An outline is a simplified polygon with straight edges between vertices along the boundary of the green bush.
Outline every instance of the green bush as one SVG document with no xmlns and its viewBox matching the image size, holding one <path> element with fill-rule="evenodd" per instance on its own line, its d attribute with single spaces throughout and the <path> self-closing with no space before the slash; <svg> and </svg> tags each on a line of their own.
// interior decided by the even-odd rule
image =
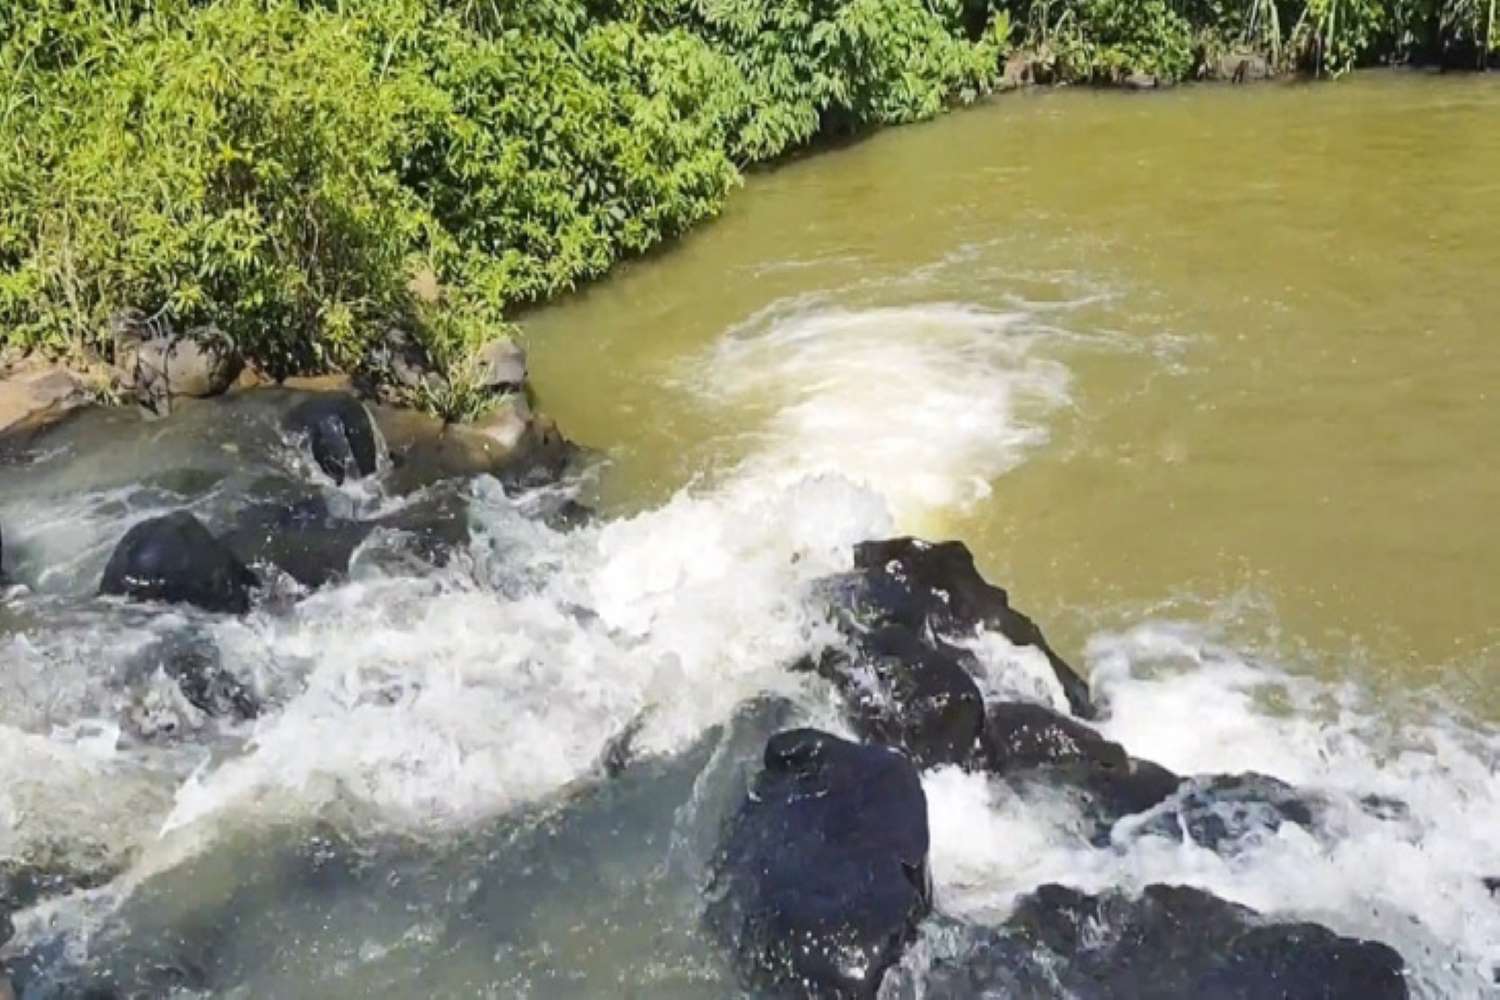
<svg viewBox="0 0 1500 1000">
<path fill-rule="evenodd" d="M 823 135 L 924 118 L 988 90 L 1011 43 L 1048 52 L 1065 79 L 1108 82 L 1139 70 L 1172 80 L 1191 76 L 1207 46 L 1252 44 L 1331 72 L 1380 56 L 1483 54 L 1494 44 L 1493 3 L 1474 0 L 11 0 L 0 5 L 0 342 L 57 353 L 110 355 L 109 316 L 132 307 L 179 326 L 213 322 L 272 373 L 370 367 L 391 325 L 411 331 L 439 363 L 459 367 L 473 345 L 502 331 L 517 305 L 549 298 L 716 213 L 744 169 Z"/>
<path fill-rule="evenodd" d="M 10 342 L 57 352 L 108 351 L 109 316 L 129 306 L 183 325 L 210 321 L 231 334 L 247 355 L 276 373 L 362 366 L 370 360 L 391 323 L 411 329 L 439 361 L 458 362 L 473 344 L 502 330 L 513 306 L 555 295 L 717 212 L 744 165 L 810 140 L 820 129 L 916 119 L 988 85 L 999 49 L 963 38 L 952 19 L 914 0 L 792 0 L 605 10 L 566 0 L 513 3 L 368 0 L 338 4 L 287 0 L 21 0 L 0 13 L 0 149 L 0 328 Z M 417 297 L 407 289 L 416 273 L 431 274 L 442 295 Z"/>
<path fill-rule="evenodd" d="M 1114 82 L 1134 72 L 1148 73 L 1172 82 L 1186 78 L 1195 66 L 1191 25 L 1164 0 L 1038 0 L 1024 13 L 1030 37 L 1037 46 L 1050 52 L 1063 79 L 1097 82 Z"/>
</svg>

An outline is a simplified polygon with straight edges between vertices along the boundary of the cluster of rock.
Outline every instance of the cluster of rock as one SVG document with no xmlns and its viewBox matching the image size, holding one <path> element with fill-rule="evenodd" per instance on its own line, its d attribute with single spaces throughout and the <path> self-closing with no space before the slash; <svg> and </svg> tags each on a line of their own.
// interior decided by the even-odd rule
<svg viewBox="0 0 1500 1000">
<path fill-rule="evenodd" d="M 1153 884 L 1137 897 L 1039 885 L 1001 926 L 957 928 L 963 947 L 916 974 L 901 960 L 924 922 L 934 920 L 927 807 L 918 768 L 952 765 L 990 776 L 1025 796 L 1041 790 L 1073 798 L 1088 826 L 1079 835 L 1102 849 L 1142 835 L 1185 839 L 1219 851 L 1292 823 L 1317 833 L 1326 803 L 1317 796 L 1258 774 L 1183 776 L 1132 755 L 1087 724 L 1097 711 L 1087 683 L 1053 650 L 1034 621 L 1012 608 L 1007 593 L 984 580 L 964 545 L 899 538 L 857 545 L 851 570 L 821 581 L 817 589 L 843 641 L 809 655 L 800 667 L 825 679 L 839 695 L 859 744 L 812 729 L 790 729 L 771 737 L 750 794 L 729 817 L 708 878 L 706 920 L 747 985 L 775 995 L 867 999 L 890 987 L 930 998 L 990 995 L 1165 998 L 1406 997 L 1402 957 L 1383 944 L 1346 938 L 1315 924 L 1277 922 L 1196 889 Z M 247 613 L 270 573 L 284 573 L 310 589 L 346 572 L 354 552 L 374 530 L 396 527 L 427 545 L 434 560 L 467 538 L 466 512 L 451 493 L 405 507 L 399 514 L 361 519 L 335 514 L 319 491 L 311 492 L 247 506 L 220 536 L 188 511 L 177 511 L 136 524 L 120 539 L 101 577 L 99 593 L 131 600 L 192 605 L 215 615 Z M 283 415 L 283 429 L 333 485 L 375 476 L 386 460 L 369 410 L 352 396 L 296 396 Z M 212 642 L 186 632 L 145 651 L 196 708 L 210 716 L 254 717 L 262 706 L 222 663 Z M 979 662 L 964 643 L 982 630 L 997 633 L 1046 664 L 1060 697 L 1056 705 L 984 696 Z M 1369 799 L 1364 806 L 1379 814 L 1399 814 L 1401 804 Z M 173 384 L 171 352 L 164 368 L 151 369 Z M 10 931 L 0 906 L 0 939 Z"/>
<path fill-rule="evenodd" d="M 1084 835 L 1101 847 L 1122 836 L 1186 837 L 1213 850 L 1290 822 L 1315 830 L 1321 802 L 1275 779 L 1255 774 L 1183 777 L 1133 756 L 1076 717 L 1094 712 L 1087 685 L 1049 646 L 1033 622 L 1010 607 L 1005 592 L 984 582 L 963 545 L 896 539 L 859 545 L 853 571 L 826 582 L 831 613 L 849 640 L 846 648 L 825 651 L 809 663 L 842 693 L 850 726 L 866 742 L 858 745 L 812 729 L 783 732 L 770 740 L 752 792 L 728 825 L 709 885 L 708 919 L 748 984 L 779 996 L 874 998 L 933 907 L 927 857 L 929 828 L 918 766 L 955 765 L 990 775 L 1023 793 L 1040 788 L 1073 796 L 1091 823 Z M 1250 910 L 1192 888 L 1152 885 L 1136 899 L 1115 892 L 1094 896 L 1047 884 L 1023 899 L 1002 927 L 963 929 L 969 947 L 923 973 L 912 994 L 928 997 L 1039 996 L 1190 998 L 1406 997 L 1402 957 L 1384 944 L 1343 938 L 1320 926 L 1269 921 Z M 954 641 L 982 626 L 1041 652 L 1050 663 L 1073 714 L 1031 702 L 988 702 L 975 682 L 975 658 Z"/>
<path fill-rule="evenodd" d="M 110 320 L 110 362 L 100 360 L 80 371 L 39 358 L 0 353 L 0 437 L 31 432 L 49 426 L 100 395 L 132 401 L 149 413 L 165 417 L 184 400 L 214 398 L 234 388 L 270 385 L 276 380 L 248 363 L 231 337 L 215 326 L 203 325 L 179 330 L 163 319 L 125 309 Z M 287 379 L 288 386 L 332 383 L 357 387 L 367 396 L 399 405 L 411 405 L 442 396 L 452 386 L 418 342 L 407 332 L 392 328 L 370 353 L 365 365 L 354 377 L 330 376 L 323 379 Z M 474 352 L 464 373 L 467 389 L 479 393 L 491 410 L 512 396 L 524 396 L 528 372 L 525 351 L 508 337 L 497 337 Z"/>
<path fill-rule="evenodd" d="M 413 414 L 393 416 L 419 426 L 406 432 L 392 455 L 366 404 L 346 393 L 293 393 L 258 389 L 280 412 L 280 436 L 300 449 L 325 482 L 271 481 L 263 495 L 242 508 L 218 534 L 189 510 L 178 510 L 135 523 L 117 542 L 97 585 L 99 594 L 128 600 L 191 606 L 213 614 L 244 615 L 275 580 L 286 577 L 308 591 L 345 577 L 359 548 L 379 531 L 396 534 L 411 553 L 438 566 L 469 540 L 468 496 L 460 484 L 479 472 L 495 473 L 507 484 L 522 486 L 555 480 L 572 458 L 572 449 L 545 421 L 530 418 L 513 447 L 490 449 L 496 442 Z M 190 628 L 179 637 L 153 645 L 138 657 L 146 674 L 161 669 L 180 688 L 187 701 L 209 717 L 252 718 L 261 710 L 256 698 L 221 661 L 212 642 Z M 377 475 L 417 493 L 391 512 L 364 516 L 351 512 L 347 503 L 330 504 L 337 487 Z M 561 496 L 550 513 L 556 523 L 574 523 L 588 512 Z M 5 582 L 6 554 L 0 537 L 0 583 Z M 237 419 L 226 410 L 221 419 Z"/>
</svg>

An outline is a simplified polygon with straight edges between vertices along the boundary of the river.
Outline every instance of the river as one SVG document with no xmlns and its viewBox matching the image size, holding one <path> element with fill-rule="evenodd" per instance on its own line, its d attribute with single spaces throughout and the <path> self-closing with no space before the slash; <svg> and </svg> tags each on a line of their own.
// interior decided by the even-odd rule
<svg viewBox="0 0 1500 1000">
<path fill-rule="evenodd" d="M 572 533 L 528 521 L 491 481 L 474 485 L 474 539 L 461 566 L 428 571 L 376 551 L 350 580 L 295 605 L 201 625 L 273 706 L 258 719 L 164 742 L 127 735 L 141 708 L 98 695 L 96 681 L 175 624 L 87 602 L 109 545 L 126 525 L 189 498 L 209 518 L 229 507 L 227 484 L 287 461 L 276 449 L 227 455 L 199 431 L 119 456 L 108 432 L 78 432 L 0 485 L 0 514 L 24 589 L 0 615 L 4 705 L 0 710 L 0 854 L 101 871 L 101 884 L 17 915 L 19 949 L 46 956 L 34 981 L 62 996 L 79 962 L 133 983 L 160 965 L 183 996 L 720 997 L 735 987 L 698 926 L 698 890 L 729 771 L 754 755 L 753 740 L 721 725 L 749 698 L 788 697 L 806 719 L 838 728 L 831 704 L 786 669 L 816 626 L 800 593 L 846 563 L 853 542 L 898 531 L 961 540 L 1096 686 L 1108 737 L 1181 773 L 1258 770 L 1306 787 L 1405 803 L 1400 823 L 1351 816 L 1331 841 L 1287 829 L 1234 856 L 1144 842 L 1102 851 L 1068 838 L 1068 818 L 949 767 L 926 773 L 937 910 L 952 920 L 995 920 L 1025 890 L 1050 879 L 1089 889 L 1186 881 L 1268 912 L 1388 941 L 1405 955 L 1416 996 L 1480 996 L 1500 959 L 1500 909 L 1478 878 L 1500 874 L 1500 600 L 1492 580 L 1500 558 L 1500 241 L 1500 81 L 1380 72 L 1320 85 L 1182 88 L 1165 94 L 1035 91 L 823 151 L 751 176 L 722 218 L 523 320 L 538 404 L 601 460 L 581 488 L 603 518 Z M 595 777 L 612 735 L 639 722 L 634 747 L 649 763 L 610 783 Z M 385 511 L 401 501 L 345 486 L 347 503 Z M 999 671 L 1008 651 L 978 650 Z"/>
</svg>

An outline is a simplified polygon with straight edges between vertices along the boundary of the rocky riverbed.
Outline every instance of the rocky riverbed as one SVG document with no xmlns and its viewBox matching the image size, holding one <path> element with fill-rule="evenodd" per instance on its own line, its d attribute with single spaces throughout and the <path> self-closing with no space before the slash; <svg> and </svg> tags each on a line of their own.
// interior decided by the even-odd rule
<svg viewBox="0 0 1500 1000">
<path fill-rule="evenodd" d="M 934 876 L 933 783 L 975 782 L 1024 809 L 1067 817 L 1050 834 L 1104 860 L 1148 849 L 1232 865 L 1279 838 L 1337 849 L 1352 836 L 1422 843 L 1414 805 L 1374 789 L 1304 788 L 1255 772 L 1181 773 L 1140 757 L 1094 727 L 1112 708 L 1001 589 L 982 578 L 962 542 L 857 536 L 878 514 L 775 527 L 790 509 L 858 511 L 863 500 L 838 483 L 812 479 L 764 510 L 766 497 L 679 498 L 675 512 L 600 523 L 579 500 L 588 465 L 547 423 L 532 419 L 500 458 L 459 432 L 343 394 L 266 389 L 180 406 L 164 421 L 93 408 L 8 445 L 0 510 L 7 589 L 0 611 L 9 767 L 0 907 L 6 974 L 21 997 L 288 995 L 526 994 L 606 996 L 611 980 L 652 995 L 870 997 L 1408 997 L 1408 959 L 1387 942 L 1225 899 L 1190 882 L 1068 886 L 1039 873 L 992 914 L 958 916 L 943 897 L 964 889 Z M 690 526 L 735 542 L 682 555 L 671 535 Z"/>
</svg>

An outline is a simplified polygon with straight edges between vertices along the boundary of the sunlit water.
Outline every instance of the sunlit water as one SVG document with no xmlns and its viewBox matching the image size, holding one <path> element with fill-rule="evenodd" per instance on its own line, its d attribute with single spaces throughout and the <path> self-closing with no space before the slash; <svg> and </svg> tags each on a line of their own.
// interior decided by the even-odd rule
<svg viewBox="0 0 1500 1000">
<path fill-rule="evenodd" d="M 1388 941 L 1406 956 L 1418 996 L 1480 996 L 1500 955 L 1500 908 L 1480 879 L 1500 872 L 1500 689 L 1488 679 L 1500 653 L 1500 558 L 1496 319 L 1500 312 L 1500 82 L 1369 77 L 1328 86 L 1189 90 L 1148 97 L 1078 92 L 1023 96 L 828 152 L 752 178 L 721 220 L 526 323 L 540 404 L 606 464 L 579 487 L 606 516 L 572 533 L 545 528 L 491 479 L 470 482 L 472 544 L 446 568 L 426 566 L 379 537 L 357 555 L 351 581 L 296 603 L 273 601 L 241 620 L 128 608 L 90 596 L 111 544 L 135 520 L 185 503 L 219 524 L 262 475 L 312 476 L 271 432 L 226 452 L 208 421 L 71 431 L 32 464 L 0 466 L 0 520 L 18 589 L 0 609 L 0 854 L 98 871 L 105 884 L 19 915 L 15 953 L 43 954 L 60 997 L 78 968 L 167 991 L 180 971 L 183 995 L 342 996 L 724 997 L 737 987 L 699 928 L 704 863 L 768 731 L 790 718 L 840 729 L 831 693 L 787 668 L 827 634 L 810 593 L 814 580 L 848 566 L 854 542 L 899 531 L 960 537 L 1094 683 L 1110 738 L 1181 773 L 1256 770 L 1351 801 L 1374 794 L 1407 804 L 1399 822 L 1347 808 L 1328 839 L 1288 826 L 1231 857 L 1150 837 L 1090 848 L 1064 801 L 1027 800 L 952 768 L 926 774 L 938 911 L 963 921 L 1000 921 L 1016 896 L 1047 880 L 1095 889 L 1189 882 L 1261 909 Z M 246 724 L 195 718 L 165 680 L 126 677 L 132 653 L 189 624 L 207 632 L 270 709 Z M 1036 687 L 1027 659 L 994 635 L 976 641 L 990 690 Z M 639 765 L 607 780 L 601 766 L 615 740 L 634 730 Z M 344 491 L 320 487 L 355 510 L 400 506 L 380 485 Z M 175 711 L 182 722 L 168 739 L 142 726 Z"/>
</svg>

